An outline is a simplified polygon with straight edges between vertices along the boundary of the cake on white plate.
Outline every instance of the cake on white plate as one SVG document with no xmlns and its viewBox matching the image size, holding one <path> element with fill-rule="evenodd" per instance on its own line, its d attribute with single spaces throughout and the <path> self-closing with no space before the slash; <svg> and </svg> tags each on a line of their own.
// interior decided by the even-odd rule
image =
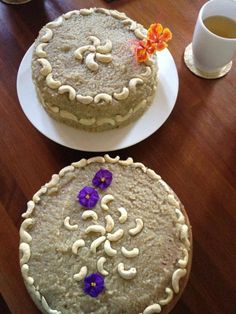
<svg viewBox="0 0 236 314">
<path fill-rule="evenodd" d="M 20 265 L 25 284 L 33 300 L 43 313 L 77 313 L 115 313 L 143 314 L 158 313 L 168 313 L 179 298 L 187 282 L 191 266 L 192 250 L 192 235 L 187 215 L 182 204 L 174 192 L 156 173 L 139 162 L 134 162 L 132 158 L 122 160 L 105 155 L 104 157 L 94 157 L 87 160 L 83 159 L 64 168 L 39 190 L 28 203 L 27 211 L 22 215 L 24 219 L 20 229 Z"/>
<path fill-rule="evenodd" d="M 40 31 L 35 43 L 32 60 L 32 75 L 40 101 L 47 112 L 51 117 L 65 124 L 90 131 L 101 131 L 120 127 L 129 124 L 140 117 L 152 102 L 157 86 L 157 70 L 156 57 L 151 56 L 144 62 L 137 62 L 135 55 L 135 47 L 139 41 L 145 38 L 147 31 L 142 25 L 131 19 L 124 14 L 115 10 L 109 10 L 102 8 L 91 8 L 71 11 L 62 15 L 52 22 L 47 23 Z"/>
</svg>

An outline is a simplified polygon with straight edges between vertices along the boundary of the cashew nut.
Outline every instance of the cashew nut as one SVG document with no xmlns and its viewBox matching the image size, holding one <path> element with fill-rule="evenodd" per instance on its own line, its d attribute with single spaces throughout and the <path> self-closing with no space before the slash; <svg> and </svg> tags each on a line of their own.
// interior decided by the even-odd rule
<svg viewBox="0 0 236 314">
<path fill-rule="evenodd" d="M 80 123 L 83 125 L 88 125 L 86 126 L 92 125 L 96 122 L 95 118 L 87 119 L 83 119 L 83 118 L 79 120 L 79 124 Z"/>
<path fill-rule="evenodd" d="M 123 229 L 119 229 L 113 233 L 108 233 L 107 235 L 107 239 L 110 241 L 115 242 L 119 240 L 123 237 L 124 233 Z"/>
<path fill-rule="evenodd" d="M 90 36 L 88 37 L 92 42 L 94 46 L 96 46 L 100 45 L 100 39 L 95 36 Z"/>
<path fill-rule="evenodd" d="M 80 102 L 84 104 L 89 104 L 93 101 L 93 97 L 89 96 L 83 96 L 78 94 L 76 97 L 76 99 Z"/>
<path fill-rule="evenodd" d="M 48 42 L 52 39 L 53 35 L 53 33 L 51 29 L 47 28 L 45 30 L 45 34 L 42 36 L 40 40 L 42 40 L 40 41 L 46 43 Z"/>
<path fill-rule="evenodd" d="M 85 246 L 85 241 L 83 239 L 79 239 L 75 241 L 72 246 L 72 251 L 75 255 L 76 254 L 78 253 L 78 249 Z"/>
<path fill-rule="evenodd" d="M 147 169 L 146 173 L 147 173 L 148 176 L 152 179 L 156 180 L 160 180 L 161 178 L 158 174 L 154 173 L 156 172 L 151 169 Z"/>
<path fill-rule="evenodd" d="M 46 82 L 48 86 L 52 89 L 57 89 L 61 86 L 61 82 L 57 80 L 54 80 L 52 76 L 52 73 L 49 73 L 46 78 Z"/>
<path fill-rule="evenodd" d="M 80 281 L 84 279 L 87 274 L 87 268 L 86 266 L 82 266 L 79 272 L 80 273 L 74 274 L 73 278 L 77 281 Z"/>
<path fill-rule="evenodd" d="M 140 85 L 143 84 L 143 80 L 139 78 L 134 78 L 130 80 L 129 83 L 129 87 L 132 92 L 136 92 L 136 87 L 139 83 Z"/>
<path fill-rule="evenodd" d="M 98 65 L 95 61 L 94 59 L 95 57 L 95 53 L 89 53 L 86 57 L 85 62 L 86 66 L 92 71 L 97 71 L 98 67 Z"/>
<path fill-rule="evenodd" d="M 43 50 L 47 45 L 47 43 L 39 43 L 41 44 L 37 45 L 35 52 L 37 56 L 41 58 L 45 58 L 47 55 L 47 53 Z"/>
<path fill-rule="evenodd" d="M 51 27 L 52 28 L 60 26 L 63 22 L 63 19 L 61 15 L 59 18 L 54 21 L 47 23 L 46 26 L 50 28 Z"/>
<path fill-rule="evenodd" d="M 64 225 L 67 230 L 72 231 L 73 231 L 78 229 L 78 225 L 77 224 L 71 225 L 70 222 L 70 218 L 68 215 L 64 220 Z"/>
<path fill-rule="evenodd" d="M 126 209 L 124 207 L 120 207 L 119 209 L 118 207 L 118 210 L 120 213 L 121 214 L 119 218 L 119 222 L 122 224 L 126 222 L 128 215 Z"/>
<path fill-rule="evenodd" d="M 28 218 L 24 220 L 21 225 L 20 230 L 20 237 L 22 241 L 28 243 L 32 241 L 32 237 L 31 236 L 26 230 L 29 226 L 33 224 L 33 220 L 32 218 Z"/>
<path fill-rule="evenodd" d="M 87 234 L 91 232 L 100 233 L 102 234 L 100 235 L 105 235 L 106 231 L 104 227 L 100 225 L 90 225 L 90 226 L 86 228 L 85 233 Z"/>
<path fill-rule="evenodd" d="M 75 99 L 76 95 L 76 92 L 74 88 L 68 85 L 63 85 L 59 87 L 58 92 L 59 94 L 63 94 L 67 92 L 68 92 L 69 96 L 69 100 L 71 100 L 71 101 Z"/>
<path fill-rule="evenodd" d="M 85 220 L 89 218 L 91 218 L 96 221 L 98 220 L 98 216 L 96 212 L 92 210 L 87 210 L 83 212 L 82 215 L 82 219 Z"/>
<path fill-rule="evenodd" d="M 100 257 L 97 262 L 97 268 L 100 273 L 105 276 L 107 276 L 109 274 L 108 271 L 107 272 L 104 268 L 104 263 L 106 262 L 106 258 L 104 257 Z"/>
<path fill-rule="evenodd" d="M 106 237 L 104 236 L 102 236 L 93 241 L 90 247 L 91 251 L 94 253 L 96 253 L 96 250 L 99 245 L 106 240 Z"/>
<path fill-rule="evenodd" d="M 165 291 L 167 295 L 166 299 L 163 299 L 159 301 L 160 305 L 163 305 L 161 306 L 168 304 L 173 298 L 173 290 L 167 287 L 165 290 Z"/>
<path fill-rule="evenodd" d="M 106 228 L 105 228 L 107 232 L 111 232 L 113 230 L 114 226 L 114 221 L 112 217 L 110 216 L 112 215 L 107 215 L 106 217 L 105 215 L 106 224 Z"/>
<path fill-rule="evenodd" d="M 37 59 L 37 61 L 42 65 L 42 69 L 40 69 L 40 73 L 44 76 L 47 76 L 50 72 L 51 74 L 52 68 L 50 63 L 47 59 L 41 58 Z"/>
<path fill-rule="evenodd" d="M 143 314 L 149 314 L 160 313 L 161 311 L 161 306 L 158 304 L 153 304 L 151 305 L 146 308 L 145 309 L 143 312 Z"/>
<path fill-rule="evenodd" d="M 27 208 L 26 212 L 22 214 L 22 217 L 25 218 L 29 217 L 32 213 L 35 207 L 35 203 L 31 200 L 32 201 L 28 201 L 27 204 Z"/>
<path fill-rule="evenodd" d="M 109 39 L 107 40 L 106 41 L 105 45 L 103 45 L 97 46 L 96 52 L 97 51 L 99 53 L 107 53 L 111 52 L 112 48 L 112 43 Z"/>
<path fill-rule="evenodd" d="M 133 228 L 129 230 L 129 234 L 132 236 L 134 236 L 141 232 L 143 228 L 143 224 L 144 226 L 142 219 L 138 218 L 134 221 L 136 221 L 136 227 Z"/>
<path fill-rule="evenodd" d="M 110 194 L 108 194 L 104 196 L 103 197 L 101 200 L 101 206 L 103 210 L 109 210 L 109 206 L 108 208 L 107 203 L 115 199 L 114 198 L 111 194 Z"/>
<path fill-rule="evenodd" d="M 125 270 L 124 267 L 124 263 L 119 263 L 118 266 L 118 272 L 120 276 L 124 279 L 128 279 L 127 280 L 131 279 L 135 277 L 137 272 L 136 270 L 137 269 L 133 267 L 128 270 Z"/>
<path fill-rule="evenodd" d="M 60 110 L 60 113 L 59 113 L 61 117 L 67 119 L 72 120 L 78 122 L 78 118 L 73 114 L 72 113 L 65 110 Z"/>
<path fill-rule="evenodd" d="M 80 12 L 81 15 L 89 15 L 93 12 L 93 8 L 88 9 L 84 8 L 85 9 L 81 9 Z"/>
<path fill-rule="evenodd" d="M 112 101 L 112 96 L 109 95 L 105 93 L 99 93 L 101 94 L 97 94 L 94 98 L 94 103 L 97 103 L 101 101 L 102 100 L 103 100 L 107 103 L 111 103 Z"/>
<path fill-rule="evenodd" d="M 21 268 L 21 270 L 23 277 L 27 282 L 29 285 L 33 285 L 34 281 L 34 279 L 33 278 L 28 276 L 29 266 L 28 264 L 23 264 Z"/>
<path fill-rule="evenodd" d="M 114 93 L 113 95 L 115 99 L 119 100 L 123 100 L 127 98 L 129 95 L 129 89 L 126 87 L 125 86 L 122 90 L 122 92 L 118 93 Z"/>
<path fill-rule="evenodd" d="M 142 33 L 140 28 L 136 28 L 134 31 L 134 33 L 136 36 L 137 37 L 140 39 L 144 39 L 146 35 Z"/>
<path fill-rule="evenodd" d="M 139 254 L 139 249 L 137 248 L 133 248 L 132 250 L 128 250 L 124 247 L 122 247 L 121 250 L 122 254 L 126 257 L 128 258 L 132 258 L 138 256 Z"/>
<path fill-rule="evenodd" d="M 173 273 L 172 278 L 172 286 L 175 293 L 178 293 L 179 291 L 179 282 L 181 278 L 185 276 L 187 272 L 186 269 L 178 269 Z"/>
<path fill-rule="evenodd" d="M 83 59 L 83 53 L 88 50 L 91 51 L 95 51 L 95 47 L 94 47 L 91 45 L 84 45 L 86 46 L 79 47 L 79 48 L 75 50 L 74 55 L 76 59 L 81 60 Z"/>
<path fill-rule="evenodd" d="M 106 54 L 106 55 L 100 53 L 96 53 L 96 60 L 101 62 L 104 63 L 108 63 L 112 61 L 112 56 L 110 54 Z"/>
<path fill-rule="evenodd" d="M 106 240 L 104 244 L 104 250 L 107 255 L 111 257 L 115 256 L 117 254 L 117 250 L 116 250 L 112 248 L 109 240 Z"/>
</svg>

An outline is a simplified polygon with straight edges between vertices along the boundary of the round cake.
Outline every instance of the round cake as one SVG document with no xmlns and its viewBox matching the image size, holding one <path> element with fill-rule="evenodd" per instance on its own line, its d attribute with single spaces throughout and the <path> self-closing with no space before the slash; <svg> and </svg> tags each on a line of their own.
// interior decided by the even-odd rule
<svg viewBox="0 0 236 314">
<path fill-rule="evenodd" d="M 20 229 L 20 265 L 25 284 L 31 296 L 38 307 L 43 313 L 71 313 L 105 313 L 126 313 L 133 314 L 168 313 L 180 296 L 187 282 L 191 266 L 192 250 L 192 238 L 190 225 L 183 206 L 173 191 L 156 173 L 139 162 L 133 162 L 132 158 L 122 160 L 105 155 L 104 157 L 94 157 L 87 160 L 83 159 L 64 168 L 39 190 L 28 203 L 27 211 L 21 216 L 25 217 Z"/>
<path fill-rule="evenodd" d="M 70 126 L 84 129 L 90 131 L 100 131 L 120 127 L 132 122 L 141 116 L 153 100 L 156 88 L 157 65 L 154 56 L 150 57 L 144 62 L 137 62 L 135 55 L 135 48 L 138 42 L 145 37 L 147 32 L 143 26 L 129 18 L 123 13 L 113 10 L 109 10 L 102 8 L 91 8 L 72 11 L 62 15 L 56 20 L 47 24 L 40 30 L 39 35 L 35 42 L 32 60 L 32 75 L 40 101 L 47 112 L 51 117 Z"/>
</svg>

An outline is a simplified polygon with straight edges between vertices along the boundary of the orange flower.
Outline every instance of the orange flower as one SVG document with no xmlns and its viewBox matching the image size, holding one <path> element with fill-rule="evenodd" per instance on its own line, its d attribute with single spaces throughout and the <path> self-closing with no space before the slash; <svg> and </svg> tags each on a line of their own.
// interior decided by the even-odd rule
<svg viewBox="0 0 236 314">
<path fill-rule="evenodd" d="M 163 26 L 159 23 L 154 23 L 156 24 L 151 24 L 151 25 L 148 30 L 147 37 L 155 48 L 155 49 L 159 51 L 162 50 L 168 46 L 167 43 L 168 41 L 172 39 L 172 34 L 169 28 L 163 28 Z"/>
<path fill-rule="evenodd" d="M 138 42 L 136 46 L 136 58 L 138 62 L 144 62 L 147 60 L 148 56 L 153 54 L 157 51 L 160 51 L 164 49 L 168 46 L 167 42 L 172 39 L 172 34 L 168 27 L 163 29 L 163 26 L 159 23 L 155 23 L 150 26 L 147 33 L 147 38 L 144 39 Z"/>
</svg>

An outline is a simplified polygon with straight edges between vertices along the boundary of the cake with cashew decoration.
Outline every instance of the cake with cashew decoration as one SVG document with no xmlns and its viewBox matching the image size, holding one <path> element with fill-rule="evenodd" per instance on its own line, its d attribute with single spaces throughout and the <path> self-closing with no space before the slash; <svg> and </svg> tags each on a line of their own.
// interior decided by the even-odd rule
<svg viewBox="0 0 236 314">
<path fill-rule="evenodd" d="M 122 13 L 115 10 L 109 10 L 102 8 L 91 8 L 67 12 L 52 22 L 47 23 L 40 31 L 38 37 L 35 42 L 32 60 L 32 75 L 40 101 L 47 112 L 51 117 L 70 126 L 91 131 L 99 131 L 116 128 L 129 124 L 139 118 L 152 102 L 157 85 L 157 66 L 155 57 L 151 56 L 143 62 L 138 62 L 135 56 L 135 47 L 138 41 L 144 39 L 147 32 L 145 28 Z"/>
<path fill-rule="evenodd" d="M 105 313 L 124 313 L 135 314 L 168 313 L 177 301 L 186 285 L 190 271 L 192 255 L 192 234 L 187 215 L 179 199 L 170 187 L 155 172 L 139 162 L 134 162 L 132 158 L 124 160 L 106 155 L 102 157 L 93 157 L 75 162 L 53 175 L 50 181 L 40 188 L 28 203 L 26 212 L 22 215 L 24 219 L 20 228 L 20 267 L 25 284 L 34 302 L 43 313 Z"/>
</svg>

